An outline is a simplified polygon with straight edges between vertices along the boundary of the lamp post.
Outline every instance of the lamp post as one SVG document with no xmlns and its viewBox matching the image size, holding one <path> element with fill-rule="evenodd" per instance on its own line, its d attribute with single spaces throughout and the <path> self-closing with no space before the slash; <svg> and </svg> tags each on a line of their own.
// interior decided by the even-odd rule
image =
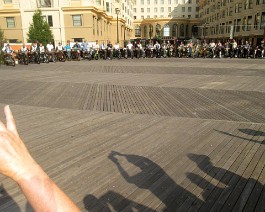
<svg viewBox="0 0 265 212">
<path fill-rule="evenodd" d="M 119 36 L 118 23 L 118 16 L 120 12 L 120 9 L 119 8 L 115 8 L 115 11 L 117 15 L 117 43 L 119 43 Z"/>
</svg>

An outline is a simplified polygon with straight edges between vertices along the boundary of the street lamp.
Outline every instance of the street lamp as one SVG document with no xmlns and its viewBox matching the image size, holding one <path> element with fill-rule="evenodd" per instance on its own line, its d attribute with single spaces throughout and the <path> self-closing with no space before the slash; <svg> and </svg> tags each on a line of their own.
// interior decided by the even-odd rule
<svg viewBox="0 0 265 212">
<path fill-rule="evenodd" d="M 117 43 L 119 43 L 119 36 L 118 23 L 118 16 L 120 12 L 120 9 L 119 8 L 115 8 L 115 11 L 117 15 Z"/>
</svg>

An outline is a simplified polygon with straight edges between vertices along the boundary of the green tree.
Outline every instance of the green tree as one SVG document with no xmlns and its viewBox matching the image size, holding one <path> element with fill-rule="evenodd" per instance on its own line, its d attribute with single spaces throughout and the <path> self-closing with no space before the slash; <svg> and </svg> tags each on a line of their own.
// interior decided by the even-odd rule
<svg viewBox="0 0 265 212">
<path fill-rule="evenodd" d="M 39 10 L 36 10 L 33 16 L 33 23 L 30 24 L 28 35 L 28 42 L 33 42 L 37 40 L 45 45 L 49 42 L 53 40 L 53 34 L 47 22 L 43 19 L 42 14 L 43 13 Z"/>
<path fill-rule="evenodd" d="M 4 63 L 3 62 L 2 51 L 1 51 L 3 47 L 4 43 L 4 32 L 0 27 L 0 64 Z"/>
<path fill-rule="evenodd" d="M 5 39 L 4 36 L 4 32 L 1 28 L 0 26 L 0 47 L 2 47 L 4 43 Z"/>
</svg>

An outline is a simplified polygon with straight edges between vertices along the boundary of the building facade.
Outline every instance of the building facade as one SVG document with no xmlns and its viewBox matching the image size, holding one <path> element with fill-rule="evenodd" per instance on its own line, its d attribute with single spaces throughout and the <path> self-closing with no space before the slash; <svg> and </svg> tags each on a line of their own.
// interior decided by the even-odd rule
<svg viewBox="0 0 265 212">
<path fill-rule="evenodd" d="M 26 42 L 29 28 L 34 12 L 38 9 L 42 10 L 43 17 L 48 23 L 54 35 L 54 43 L 62 42 L 64 45 L 67 40 L 74 41 L 81 41 L 85 40 L 93 42 L 98 41 L 99 43 L 111 41 L 112 43 L 119 42 L 122 44 L 124 40 L 128 40 L 132 38 L 139 38 L 150 39 L 154 38 L 169 39 L 189 39 L 193 38 L 210 39 L 223 39 L 234 38 L 240 40 L 248 40 L 254 43 L 259 43 L 265 36 L 265 0 L 0 0 L 0 25 L 5 37 L 8 42 Z"/>
<path fill-rule="evenodd" d="M 187 39 L 194 38 L 198 37 L 198 26 L 200 25 L 198 0 L 137 0 L 134 9 L 134 37 L 139 39 L 139 37 L 147 39 L 157 38 L 166 39 Z"/>
<path fill-rule="evenodd" d="M 8 42 L 14 43 L 16 42 L 20 42 L 24 40 L 23 34 L 22 21 L 20 10 L 20 5 L 18 0 L 17 1 L 7 0 L 0 0 L 0 24 L 1 30 L 5 31 L 4 32 L 4 35 Z"/>
<path fill-rule="evenodd" d="M 265 36 L 265 0 L 200 0 L 200 6 L 199 15 L 202 21 L 202 24 L 200 28 L 200 32 L 201 38 L 212 39 L 220 39 L 224 40 L 229 39 L 235 39 L 241 41 L 247 40 L 255 44 L 260 42 Z"/>
<path fill-rule="evenodd" d="M 133 8 L 134 0 L 127 0 L 123 3 L 116 0 L 36 0 L 0 0 L 0 20 L 1 28 L 4 32 L 4 36 L 8 42 L 27 42 L 27 36 L 34 12 L 38 9 L 42 11 L 43 18 L 47 21 L 54 35 L 54 43 L 62 42 L 64 45 L 67 40 L 80 42 L 85 40 L 93 42 L 97 41 L 102 42 L 106 42 L 110 41 L 113 43 L 119 41 L 121 44 L 123 40 L 131 39 L 133 28 Z"/>
</svg>

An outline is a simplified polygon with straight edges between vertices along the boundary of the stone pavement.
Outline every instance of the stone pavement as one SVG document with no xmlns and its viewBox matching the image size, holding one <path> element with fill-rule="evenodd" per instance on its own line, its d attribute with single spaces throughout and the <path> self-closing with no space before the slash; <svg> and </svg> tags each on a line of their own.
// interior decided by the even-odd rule
<svg viewBox="0 0 265 212">
<path fill-rule="evenodd" d="M 136 59 L 105 61 L 76 61 L 61 63 L 18 65 L 14 67 L 0 66 L 0 105 L 10 104 L 15 116 L 21 136 L 35 158 L 56 183 L 73 199 L 83 211 L 164 211 L 231 211 L 264 211 L 265 207 L 265 123 L 265 61 L 249 59 L 188 59 L 163 58 L 159 59 Z M 0 176 L 2 184 L 0 202 L 0 211 L 30 211 L 30 207 L 17 186 L 7 178 Z"/>
</svg>

